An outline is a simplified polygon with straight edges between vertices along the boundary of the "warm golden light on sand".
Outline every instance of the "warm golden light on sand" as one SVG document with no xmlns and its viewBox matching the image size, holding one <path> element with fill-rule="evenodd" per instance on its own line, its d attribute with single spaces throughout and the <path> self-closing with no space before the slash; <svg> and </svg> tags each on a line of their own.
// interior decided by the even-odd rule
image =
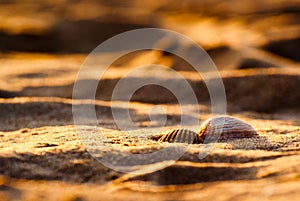
<svg viewBox="0 0 300 201">
<path fill-rule="evenodd" d="M 296 200 L 300 195 L 300 54 L 300 0 L 256 0 L 248 1 L 230 0 L 226 1 L 212 0 L 146 0 L 46 0 L 42 1 L 26 0 L 0 0 L 0 200 L 46 200 L 84 201 L 105 200 L 217 200 Z M 110 48 L 93 54 L 84 75 L 78 77 L 78 73 L 90 52 L 100 44 L 115 35 L 140 28 L 160 28 L 180 33 L 194 41 L 206 51 L 218 69 L 218 73 L 207 70 L 199 74 L 187 60 L 169 52 L 176 50 L 194 55 L 195 50 L 186 43 L 172 41 L 172 37 L 165 37 L 158 41 L 163 48 L 159 50 L 150 48 L 131 52 L 111 62 L 111 66 L 106 66 L 115 56 L 129 47 L 118 49 Z M 219 139 L 206 145 L 204 136 L 219 129 L 220 124 L 200 126 L 205 120 L 212 120 L 212 99 L 207 83 L 214 83 L 219 77 L 222 81 L 226 95 L 226 113 L 236 119 L 230 121 Z M 148 82 L 154 82 L 133 92 L 128 103 L 123 97 L 111 98 L 120 81 L 125 89 L 132 83 Z M 182 80 L 186 81 L 198 102 L 180 104 L 180 99 L 164 86 L 171 83 L 177 91 L 186 92 Z M 92 87 L 82 87 L 79 96 L 74 95 L 74 83 L 80 83 L 84 86 L 95 86 L 95 99 L 87 99 L 82 95 L 92 93 Z M 81 111 L 84 121 L 76 124 L 75 111 L 85 105 Z M 202 55 L 194 59 L 199 61 L 199 66 L 209 64 Z M 185 150 L 177 159 L 169 159 L 179 150 Z M 95 120 L 85 114 L 92 108 Z M 141 42 L 137 36 L 132 43 L 140 46 Z M 127 114 L 130 118 L 133 128 L 127 126 Z M 99 69 L 107 68 L 100 80 Z M 182 126 L 183 119 L 188 119 L 190 123 Z M 184 143 L 185 137 L 192 143 Z M 182 92 L 185 99 L 190 95 Z M 173 142 L 177 135 L 179 141 Z M 194 141 L 191 136 L 199 137 Z M 158 152 L 166 149 L 170 152 Z"/>
</svg>

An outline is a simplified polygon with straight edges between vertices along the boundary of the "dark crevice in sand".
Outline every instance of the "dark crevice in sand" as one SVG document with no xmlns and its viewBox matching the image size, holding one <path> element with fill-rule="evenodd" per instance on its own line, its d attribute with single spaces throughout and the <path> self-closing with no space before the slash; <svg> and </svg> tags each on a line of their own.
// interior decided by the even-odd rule
<svg viewBox="0 0 300 201">
<path fill-rule="evenodd" d="M 26 33 L 14 34 L 10 34 L 6 32 L 0 32 L 0 51 L 15 51 L 38 52 L 47 52 L 70 53 L 89 53 L 96 47 L 100 44 L 107 39 L 116 35 L 123 32 L 135 29 L 148 27 L 146 25 L 132 24 L 128 23 L 108 22 L 103 22 L 95 20 L 81 20 L 75 21 L 67 20 L 63 20 L 58 23 L 51 27 L 50 27 L 41 34 L 32 34 Z"/>
<path fill-rule="evenodd" d="M 19 95 L 19 93 L 15 92 L 8 91 L 2 90 L 0 90 L 0 98 L 11 98 L 15 97 Z"/>
<path fill-rule="evenodd" d="M 30 128 L 35 128 L 45 126 L 58 126 L 69 125 L 74 124 L 73 118 L 72 107 L 71 103 L 61 102 L 48 101 L 32 102 L 29 101 L 25 103 L 0 103 L 0 112 L 1 110 L 0 120 L 3 124 L 7 123 L 6 128 L 1 126 L 0 129 L 2 131 L 16 130 L 21 129 L 25 127 Z M 101 105 L 96 104 L 95 109 L 98 120 L 98 126 L 117 129 L 117 126 L 113 117 L 112 111 L 112 107 Z M 152 120 L 165 119 L 165 126 L 171 126 L 180 123 L 181 118 L 189 119 L 193 122 L 198 121 L 198 119 L 191 115 L 167 114 L 168 115 L 158 114 L 152 114 L 151 116 Z M 138 113 L 134 108 L 129 108 L 128 110 L 132 121 L 141 127 L 148 127 L 152 125 L 144 124 L 142 124 L 151 120 L 148 114 L 144 114 Z M 123 114 L 128 109 L 114 106 L 113 111 L 119 114 Z M 84 108 L 85 106 L 90 107 L 90 104 L 80 104 L 80 107 Z M 52 120 L 49 123 L 49 117 Z M 156 127 L 154 125 L 151 127 Z"/>
<path fill-rule="evenodd" d="M 265 156 L 258 156 L 256 157 L 236 155 L 230 154 L 231 155 L 224 154 L 212 153 L 207 156 L 203 159 L 199 159 L 199 155 L 197 152 L 196 154 L 187 152 L 178 160 L 181 161 L 189 161 L 193 162 L 210 163 L 247 163 L 263 161 L 274 160 L 282 157 L 295 155 L 294 153 L 290 154 L 280 154 Z"/>
<path fill-rule="evenodd" d="M 50 69 L 52 70 L 43 71 L 43 70 L 30 73 L 26 73 L 18 74 L 13 77 L 18 78 L 22 78 L 29 79 L 43 78 L 56 77 L 62 75 L 68 74 L 69 72 L 69 71 L 62 69 Z"/>
<path fill-rule="evenodd" d="M 274 112 L 279 109 L 288 108 L 296 108 L 300 107 L 300 102 L 298 101 L 300 98 L 300 91 L 297 89 L 300 84 L 300 80 L 299 76 L 293 75 L 276 75 L 259 75 L 234 78 L 224 78 L 223 81 L 225 86 L 227 98 L 229 104 L 235 104 L 243 110 L 250 110 L 260 112 L 266 112 L 270 113 Z"/>
<path fill-rule="evenodd" d="M 133 180 L 150 181 L 157 185 L 170 185 L 191 184 L 203 182 L 221 181 L 232 180 L 245 180 L 256 179 L 256 171 L 257 171 L 255 167 L 246 168 L 242 167 L 238 168 L 239 167 L 213 167 L 215 166 L 207 167 L 202 167 L 184 166 L 174 165 L 161 170 L 157 171 L 153 173 L 147 174 L 141 176 L 137 176 L 129 180 Z"/>
<path fill-rule="evenodd" d="M 285 40 L 275 41 L 268 44 L 263 47 L 263 49 L 287 58 L 300 62 L 300 38 L 295 38 L 293 39 Z"/>
<path fill-rule="evenodd" d="M 225 77 L 223 80 L 225 87 L 228 105 L 235 105 L 235 108 L 239 110 L 246 110 L 271 113 L 284 108 L 300 108 L 300 93 L 298 89 L 300 85 L 300 78 L 296 75 L 287 75 L 273 74 L 271 75 L 256 75 L 240 77 Z M 162 87 L 154 85 L 147 85 L 132 95 L 131 101 L 135 101 L 147 103 L 176 103 L 177 101 L 176 97 L 169 91 Z M 73 84 L 72 85 L 56 86 L 27 87 L 15 94 L 19 96 L 37 96 L 41 97 L 46 96 L 51 96 L 68 98 L 72 98 Z M 110 100 L 115 86 L 119 79 L 105 79 L 100 82 L 97 91 L 96 98 L 100 100 Z M 199 102 L 205 102 L 210 101 L 209 94 L 205 84 L 203 81 L 198 81 L 188 80 L 190 83 Z M 181 81 L 173 79 L 160 79 L 161 85 L 173 83 L 176 86 L 180 86 Z M 127 78 L 129 83 L 141 82 L 141 78 Z M 98 80 L 80 80 L 81 84 L 83 85 L 93 82 L 98 83 Z M 86 97 L 89 91 L 82 91 L 81 97 Z M 209 82 L 214 82 L 214 80 L 209 80 Z M 151 80 L 155 78 L 147 78 Z"/>
<path fill-rule="evenodd" d="M 1 165 L 0 174 L 14 178 L 18 178 L 34 180 L 58 180 L 70 183 L 91 183 L 104 184 L 110 181 L 117 179 L 123 175 L 105 167 L 93 159 L 85 152 L 77 152 L 67 151 L 69 152 L 53 153 L 47 153 L 42 155 L 24 154 L 19 155 L 22 158 L 0 158 Z M 222 166 L 224 167 L 214 166 L 205 166 L 203 167 L 195 165 L 198 163 L 191 163 L 191 166 L 183 165 L 173 165 L 164 169 L 152 173 L 130 177 L 132 178 L 126 181 L 148 181 L 160 186 L 167 185 L 194 184 L 204 182 L 220 181 L 243 180 L 250 180 L 257 179 L 257 173 L 258 169 L 254 166 L 246 167 Z M 279 155 L 277 156 L 270 156 L 260 157 L 253 161 L 253 158 L 249 157 L 247 162 L 245 161 L 242 163 L 274 160 L 283 156 Z M 236 158 L 224 155 L 219 157 L 223 159 L 235 160 Z M 219 162 L 221 163 L 229 161 L 222 161 L 212 160 L 217 164 Z M 268 177 L 278 176 L 274 173 L 267 175 Z"/>
<path fill-rule="evenodd" d="M 118 178 L 121 174 L 112 170 L 109 168 L 104 166 L 94 159 L 93 159 L 89 153 L 82 151 L 61 151 L 56 152 L 49 152 L 42 154 L 37 155 L 28 153 L 26 154 L 19 154 L 17 158 L 15 157 L 0 157 L 0 161 L 1 165 L 0 170 L 0 174 L 16 178 L 30 179 L 37 180 L 59 180 L 69 182 L 82 183 L 89 182 L 102 184 L 112 180 Z"/>
<path fill-rule="evenodd" d="M 63 151 L 45 147 L 37 149 L 49 149 L 47 152 L 38 154 L 30 153 L 21 153 L 14 156 L 0 156 L 0 174 L 15 178 L 19 178 L 37 180 L 59 180 L 74 183 L 93 183 L 102 184 L 116 179 L 123 175 L 123 174 L 106 167 L 96 160 L 86 151 L 75 150 Z M 200 161 L 197 153 L 186 152 L 183 157 L 180 158 L 179 163 L 189 163 L 189 165 L 183 164 L 173 165 L 161 170 L 145 175 L 135 177 L 131 180 L 151 181 L 159 185 L 182 184 L 188 184 L 202 182 L 230 180 L 256 179 L 256 169 L 255 165 L 244 167 L 235 166 L 236 163 L 238 165 L 256 162 L 274 161 L 279 158 L 296 155 L 294 154 L 269 154 L 262 156 L 258 155 L 257 157 L 250 156 L 246 156 L 242 154 L 212 153 Z M 124 165 L 129 165 L 127 160 L 124 156 Z M 207 166 L 204 164 L 216 164 L 215 166 Z M 220 166 L 217 164 L 231 164 L 231 165 Z M 112 152 L 107 156 L 113 157 Z"/>
<path fill-rule="evenodd" d="M 26 127 L 31 128 L 35 128 L 45 126 L 58 126 L 74 124 L 73 116 L 72 111 L 72 106 L 70 103 L 45 101 L 39 102 L 13 103 L 0 103 L 0 112 L 1 110 L 0 120 L 3 124 L 7 123 L 6 129 L 1 126 L 0 129 L 2 131 L 17 130 Z M 110 125 L 114 125 L 112 118 L 112 108 L 108 106 L 100 105 L 93 105 L 99 120 L 101 120 L 100 124 Z M 130 113 L 136 118 L 136 113 L 133 109 L 129 109 Z M 90 104 L 81 104 L 80 107 L 84 108 L 85 106 L 90 107 Z M 115 111 L 125 110 L 126 109 L 114 107 Z M 11 128 L 7 125 L 10 124 Z M 51 120 L 51 122 L 48 121 Z"/>
<path fill-rule="evenodd" d="M 243 59 L 239 65 L 238 69 L 242 69 L 255 68 L 262 68 L 273 67 L 277 67 L 277 65 L 276 64 L 272 64 L 264 61 L 252 58 L 247 58 Z"/>
</svg>

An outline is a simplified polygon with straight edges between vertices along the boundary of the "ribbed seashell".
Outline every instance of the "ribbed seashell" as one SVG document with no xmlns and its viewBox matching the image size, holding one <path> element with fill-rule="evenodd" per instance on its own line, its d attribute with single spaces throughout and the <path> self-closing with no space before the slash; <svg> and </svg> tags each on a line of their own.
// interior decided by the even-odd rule
<svg viewBox="0 0 300 201">
<path fill-rule="evenodd" d="M 203 143 L 203 141 L 197 133 L 187 129 L 177 129 L 162 136 L 159 140 L 161 142 L 170 142 L 183 143 L 194 144 L 198 144 Z"/>
<path fill-rule="evenodd" d="M 258 136 L 258 135 L 251 125 L 248 124 L 240 120 L 230 116 L 224 115 L 223 116 L 219 116 L 213 117 L 207 120 L 201 125 L 199 133 L 199 137 L 204 141 L 204 139 L 211 140 L 221 139 L 240 138 L 248 138 Z"/>
</svg>

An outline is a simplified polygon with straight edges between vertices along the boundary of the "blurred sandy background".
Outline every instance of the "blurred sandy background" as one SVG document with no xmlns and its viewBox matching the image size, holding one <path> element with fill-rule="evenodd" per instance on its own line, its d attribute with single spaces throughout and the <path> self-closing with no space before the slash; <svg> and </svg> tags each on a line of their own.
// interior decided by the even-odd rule
<svg viewBox="0 0 300 201">
<path fill-rule="evenodd" d="M 227 0 L 150 0 L 146 1 L 130 0 L 46 0 L 42 1 L 28 0 L 0 0 L 0 200 L 194 200 L 298 200 L 300 184 L 299 156 L 300 138 L 300 4 L 300 0 L 255 0 L 249 1 Z M 202 145 L 192 145 L 182 158 L 170 167 L 144 175 L 134 175 L 119 173 L 104 166 L 90 156 L 78 138 L 74 125 L 72 114 L 72 90 L 79 69 L 86 56 L 103 41 L 125 31 L 148 27 L 165 28 L 184 34 L 193 39 L 208 52 L 219 70 L 225 86 L 229 114 L 249 122 L 260 134 L 260 138 L 231 140 L 215 143 L 215 148 L 203 161 L 197 158 Z M 210 98 L 204 82 L 187 62 L 177 56 L 164 52 L 150 50 L 135 52 L 124 56 L 113 63 L 101 82 L 97 90 L 96 112 L 99 117 L 98 127 L 109 129 L 118 129 L 114 121 L 111 110 L 111 95 L 116 84 L 125 73 L 137 66 L 148 64 L 163 64 L 181 73 L 191 85 L 200 103 L 192 107 L 200 107 L 201 117 L 191 111 L 190 117 L 202 121 L 210 117 Z M 174 96 L 167 90 L 153 85 L 141 88 L 133 95 L 129 110 L 133 120 L 140 128 L 153 126 L 147 113 L 155 106 L 160 105 L 167 111 L 166 125 L 171 129 L 177 127 L 180 123 L 179 107 Z M 131 139 L 116 132 L 109 143 L 117 145 L 120 150 L 137 153 L 151 151 L 164 146 L 151 139 Z M 166 72 L 157 72 L 155 76 L 163 82 L 177 82 Z M 133 80 L 149 79 L 153 77 L 153 71 L 150 69 Z M 76 100 L 76 104 L 85 104 L 83 100 Z"/>
</svg>

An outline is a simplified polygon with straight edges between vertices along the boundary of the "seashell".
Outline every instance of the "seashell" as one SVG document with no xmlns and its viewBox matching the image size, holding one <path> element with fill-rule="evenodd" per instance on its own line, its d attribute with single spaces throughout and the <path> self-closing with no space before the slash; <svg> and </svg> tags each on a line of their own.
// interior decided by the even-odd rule
<svg viewBox="0 0 300 201">
<path fill-rule="evenodd" d="M 219 116 L 213 117 L 205 121 L 200 127 L 199 133 L 196 133 L 190 130 L 186 129 L 178 129 L 164 135 L 158 140 L 161 142 L 175 142 L 180 143 L 197 144 L 204 143 L 204 139 L 207 142 L 215 141 L 219 139 L 222 140 L 232 138 L 249 138 L 258 136 L 257 132 L 256 132 L 252 126 L 240 120 L 233 117 L 226 115 L 222 115 L 224 116 Z"/>
<path fill-rule="evenodd" d="M 183 143 L 194 144 L 198 144 L 203 143 L 203 141 L 197 133 L 187 129 L 177 129 L 162 136 L 159 140 L 161 142 L 170 142 Z"/>
<path fill-rule="evenodd" d="M 226 115 L 221 115 L 223 116 L 219 116 L 213 117 L 207 120 L 201 125 L 199 133 L 199 137 L 204 141 L 204 139 L 210 141 L 210 140 L 234 138 L 248 138 L 258 136 L 258 135 L 251 125 L 248 124 L 240 120 L 230 116 Z"/>
</svg>

